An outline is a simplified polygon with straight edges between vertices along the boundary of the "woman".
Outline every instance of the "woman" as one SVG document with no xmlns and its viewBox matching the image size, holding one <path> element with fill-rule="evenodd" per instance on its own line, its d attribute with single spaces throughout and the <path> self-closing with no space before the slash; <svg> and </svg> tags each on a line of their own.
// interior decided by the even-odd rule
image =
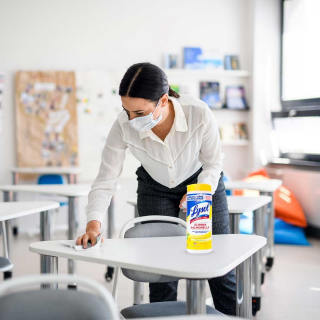
<svg viewBox="0 0 320 320">
<path fill-rule="evenodd" d="M 218 127 L 211 111 L 205 103 L 194 97 L 187 95 L 180 95 L 170 88 L 166 75 L 160 68 L 149 63 L 139 63 L 130 67 L 125 74 L 121 82 L 119 92 L 124 110 L 120 112 L 109 134 L 102 155 L 102 161 L 98 175 L 92 186 L 86 211 L 87 223 L 86 233 L 77 239 L 77 245 L 83 244 L 85 249 L 89 239 L 94 245 L 96 237 L 100 234 L 100 226 L 116 188 L 117 180 L 121 173 L 127 147 L 142 164 L 136 172 L 138 183 L 138 211 L 140 216 L 153 215 L 162 215 L 178 217 L 180 208 L 186 199 L 187 185 L 198 183 L 210 184 L 214 192 L 212 204 L 212 234 L 229 234 L 229 216 L 223 178 Z M 234 273 L 231 272 L 225 276 L 208 280 L 216 309 L 225 314 L 235 315 L 235 308 L 236 290 Z M 178 282 L 168 283 L 150 283 L 150 302 L 171 301 L 177 301 L 177 289 Z"/>
</svg>

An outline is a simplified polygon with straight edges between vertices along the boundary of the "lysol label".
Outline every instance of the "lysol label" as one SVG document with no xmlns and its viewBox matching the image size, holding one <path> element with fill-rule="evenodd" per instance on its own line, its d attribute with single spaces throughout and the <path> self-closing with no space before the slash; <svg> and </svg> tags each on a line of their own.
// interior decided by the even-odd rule
<svg viewBox="0 0 320 320">
<path fill-rule="evenodd" d="M 204 250 L 211 249 L 212 235 L 212 195 L 209 193 L 196 193 L 192 194 L 188 194 L 187 197 L 187 249 L 196 250 Z"/>
</svg>

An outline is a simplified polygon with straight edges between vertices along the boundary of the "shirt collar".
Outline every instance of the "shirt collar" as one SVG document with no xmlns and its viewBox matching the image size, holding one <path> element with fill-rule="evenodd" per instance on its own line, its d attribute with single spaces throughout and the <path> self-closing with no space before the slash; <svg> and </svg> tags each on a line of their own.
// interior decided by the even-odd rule
<svg viewBox="0 0 320 320">
<path fill-rule="evenodd" d="M 182 107 L 180 103 L 176 98 L 172 97 L 169 96 L 169 99 L 173 104 L 174 109 L 175 113 L 175 117 L 173 126 L 175 126 L 175 131 L 186 132 L 188 131 L 188 127 L 185 115 Z M 150 136 L 151 130 L 150 128 L 150 130 L 143 132 L 139 132 L 139 136 L 141 140 L 145 138 Z"/>
</svg>

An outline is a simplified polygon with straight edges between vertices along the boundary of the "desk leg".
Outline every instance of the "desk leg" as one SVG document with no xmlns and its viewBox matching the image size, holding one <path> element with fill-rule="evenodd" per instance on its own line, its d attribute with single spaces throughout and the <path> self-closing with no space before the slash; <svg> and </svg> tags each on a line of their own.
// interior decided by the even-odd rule
<svg viewBox="0 0 320 320">
<path fill-rule="evenodd" d="M 50 235 L 51 227 L 51 211 L 45 211 L 40 213 L 40 241 L 49 241 L 50 239 L 51 233 Z M 49 273 L 51 272 L 46 272 L 46 270 L 51 268 L 51 263 L 50 258 L 49 256 L 47 256 L 41 255 L 40 262 L 40 267 L 41 273 Z M 50 265 L 46 265 L 48 262 Z M 49 257 L 48 259 L 44 257 Z"/>
<path fill-rule="evenodd" d="M 251 257 L 249 257 L 236 268 L 236 313 L 237 317 L 240 317 L 248 319 L 252 319 L 252 307 L 251 284 Z"/>
<path fill-rule="evenodd" d="M 17 219 L 12 219 L 12 231 L 14 236 L 18 236 L 18 226 Z M 12 184 L 15 185 L 19 184 L 19 173 L 13 172 L 12 175 Z M 12 201 L 16 202 L 18 200 L 17 198 L 17 194 L 18 193 L 14 192 L 12 194 Z M 9 233 L 9 230 L 8 231 Z"/>
<path fill-rule="evenodd" d="M 77 184 L 77 175 L 75 174 L 66 174 L 67 180 L 69 185 L 70 184 Z"/>
<path fill-rule="evenodd" d="M 15 185 L 19 184 L 19 174 L 14 172 L 12 174 L 12 181 L 13 185 Z M 17 199 L 17 193 L 15 192 L 13 192 L 13 201 L 15 201 L 16 203 Z"/>
<path fill-rule="evenodd" d="M 266 270 L 266 246 L 264 246 L 264 247 L 260 249 L 261 253 L 260 255 L 261 261 L 261 284 L 265 283 L 264 282 Z M 270 208 L 269 209 L 269 204 L 268 204 L 264 206 L 263 211 L 263 222 L 262 229 L 263 227 L 262 233 L 263 231 L 262 236 L 267 237 L 268 221 L 269 212 Z"/>
<path fill-rule="evenodd" d="M 135 216 L 133 217 L 138 218 L 139 216 L 139 215 L 137 207 L 138 206 L 134 206 L 134 210 Z"/>
<path fill-rule="evenodd" d="M 6 221 L 1 221 L 2 232 L 3 242 L 3 253 L 4 257 L 10 260 L 8 249 L 7 236 L 7 230 Z"/>
<path fill-rule="evenodd" d="M 252 311 L 254 317 L 257 311 L 259 311 L 261 307 L 261 271 L 262 261 L 261 256 L 262 252 L 260 248 L 260 250 L 256 252 L 253 256 L 252 261 Z M 264 208 L 263 207 L 256 210 L 253 215 L 253 234 L 255 235 L 264 236 L 263 223 L 263 212 Z"/>
<path fill-rule="evenodd" d="M 51 211 L 45 211 L 40 213 L 40 241 L 49 241 L 51 237 Z"/>
<path fill-rule="evenodd" d="M 3 256 L 9 260 L 10 260 L 10 258 L 8 248 L 8 235 L 7 237 L 8 231 L 6 221 L 1 221 L 1 225 L 3 241 Z M 4 279 L 7 279 L 12 278 L 12 269 L 10 270 L 4 271 Z"/>
<path fill-rule="evenodd" d="M 56 257 L 45 255 L 40 255 L 41 267 L 41 273 L 44 274 L 58 274 L 58 257 Z M 45 283 L 41 285 L 42 290 L 43 289 L 51 288 L 54 289 L 58 289 L 58 285 L 57 283 L 51 284 L 45 284 Z"/>
<path fill-rule="evenodd" d="M 113 238 L 114 222 L 114 197 L 112 197 L 108 210 L 107 219 L 107 239 L 111 239 Z M 105 275 L 105 278 L 107 282 L 111 282 L 113 278 L 114 271 L 114 267 L 109 267 L 111 266 L 107 267 L 107 271 Z"/>
<path fill-rule="evenodd" d="M 9 240 L 10 234 L 10 224 L 11 226 L 10 220 L 6 220 L 5 222 L 6 230 L 6 239 L 7 245 L 8 259 L 10 259 L 11 253 L 10 255 L 11 250 L 10 245 L 10 238 Z M 13 193 L 9 191 L 3 191 L 3 198 L 4 202 L 12 202 L 13 198 Z"/>
<path fill-rule="evenodd" d="M 274 195 L 272 191 L 268 194 L 272 199 L 270 204 L 270 208 L 268 218 L 267 240 L 266 251 L 266 260 L 267 258 L 266 265 L 266 271 L 270 271 L 273 265 L 274 259 L 274 218 L 275 214 L 274 209 Z"/>
<path fill-rule="evenodd" d="M 206 280 L 195 280 L 187 279 L 187 314 L 206 314 L 205 293 L 205 286 Z"/>
<path fill-rule="evenodd" d="M 134 305 L 138 305 L 143 303 L 144 297 L 144 285 L 143 283 L 134 281 Z"/>
<path fill-rule="evenodd" d="M 107 225 L 107 237 L 108 239 L 112 239 L 113 235 L 114 225 L 114 197 L 112 197 L 108 210 Z"/>
<path fill-rule="evenodd" d="M 144 300 L 144 287 L 143 283 L 138 282 L 134 282 L 134 305 L 142 304 Z M 137 206 L 134 206 L 134 208 L 135 218 L 139 217 Z"/>
<path fill-rule="evenodd" d="M 76 237 L 76 228 L 77 202 L 77 198 L 75 197 L 68 197 L 68 239 L 73 241 Z M 76 268 L 75 261 L 70 259 L 68 261 L 68 272 L 69 274 L 73 274 L 76 272 Z"/>
<path fill-rule="evenodd" d="M 40 256 L 41 262 L 41 273 L 44 274 L 58 274 L 58 257 L 55 257 L 41 254 Z"/>
<path fill-rule="evenodd" d="M 240 234 L 240 214 L 231 214 L 229 215 L 230 233 L 233 234 Z"/>
</svg>

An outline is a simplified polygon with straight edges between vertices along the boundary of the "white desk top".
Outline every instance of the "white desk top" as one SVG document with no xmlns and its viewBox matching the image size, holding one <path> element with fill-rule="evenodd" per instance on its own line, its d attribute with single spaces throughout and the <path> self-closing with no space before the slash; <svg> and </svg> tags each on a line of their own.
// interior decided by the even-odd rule
<svg viewBox="0 0 320 320">
<path fill-rule="evenodd" d="M 0 221 L 3 221 L 12 219 L 37 213 L 58 208 L 60 206 L 58 202 L 48 201 L 43 201 L 39 202 L 0 202 Z"/>
<path fill-rule="evenodd" d="M 257 182 L 249 182 L 238 180 L 232 181 L 228 181 L 224 182 L 226 190 L 237 190 L 244 189 L 257 190 L 263 192 L 273 192 L 277 190 L 282 184 L 282 180 L 274 179 L 270 179 L 268 180 Z"/>
<path fill-rule="evenodd" d="M 91 184 L 71 184 L 49 185 L 38 185 L 35 184 L 31 185 L 0 185 L 0 191 L 26 192 L 37 193 L 50 194 L 59 195 L 57 196 L 76 197 L 87 196 L 91 189 Z"/>
<path fill-rule="evenodd" d="M 253 211 L 262 207 L 271 202 L 272 198 L 269 196 L 246 197 L 243 196 L 227 196 L 228 205 L 229 213 L 232 214 L 241 214 L 248 211 Z"/>
<path fill-rule="evenodd" d="M 187 315 L 177 316 L 159 317 L 156 318 L 157 320 L 226 320 L 228 317 L 229 319 L 240 320 L 244 320 L 244 318 L 229 316 L 226 318 L 226 316 L 211 315 L 207 314 L 208 315 Z M 145 320 L 154 320 L 156 319 L 155 318 L 143 318 Z M 139 320 L 137 319 L 131 319 L 134 320 Z"/>
<path fill-rule="evenodd" d="M 229 213 L 232 214 L 241 214 L 247 211 L 253 211 L 264 206 L 265 205 L 271 202 L 271 197 L 269 196 L 248 197 L 238 196 L 227 196 L 228 205 Z M 137 199 L 130 199 L 126 202 L 128 203 L 135 206 L 137 205 Z"/>
<path fill-rule="evenodd" d="M 40 174 L 78 174 L 82 172 L 82 168 L 78 167 L 15 167 L 11 169 L 12 172 L 17 173 L 21 173 Z"/>
<path fill-rule="evenodd" d="M 64 245 L 57 241 L 44 241 L 31 244 L 28 249 L 32 252 L 47 255 L 114 266 L 152 273 L 178 277 L 189 279 L 207 279 L 224 275 L 233 269 L 238 265 L 256 252 L 267 243 L 266 238 L 254 235 L 245 235 L 232 234 L 228 235 L 214 235 L 212 238 L 213 252 L 205 254 L 191 254 L 186 251 L 186 236 L 176 237 L 148 238 L 147 242 L 145 238 L 107 239 L 97 250 L 85 251 L 77 251 Z"/>
</svg>

